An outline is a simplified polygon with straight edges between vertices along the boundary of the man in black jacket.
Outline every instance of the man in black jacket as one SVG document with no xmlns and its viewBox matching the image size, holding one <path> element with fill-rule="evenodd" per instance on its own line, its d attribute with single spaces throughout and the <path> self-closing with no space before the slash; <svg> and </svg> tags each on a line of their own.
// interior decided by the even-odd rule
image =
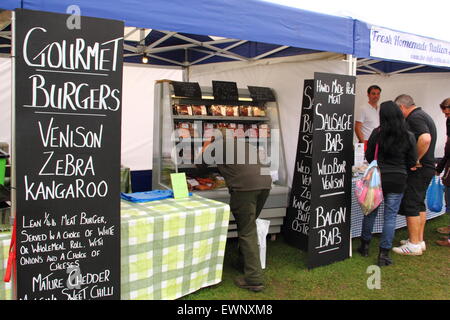
<svg viewBox="0 0 450 320">
<path fill-rule="evenodd" d="M 403 255 L 421 255 L 426 249 L 424 238 L 424 231 L 426 220 L 426 213 L 425 198 L 427 189 L 435 173 L 435 162 L 434 153 L 436 141 L 436 128 L 433 119 L 419 107 L 418 108 L 410 95 L 402 94 L 395 99 L 395 103 L 399 106 L 406 120 L 409 129 L 415 136 L 417 143 L 417 147 L 418 159 L 416 165 L 408 172 L 407 186 L 399 212 L 399 214 L 406 216 L 409 238 L 401 241 L 401 246 L 392 248 L 394 252 Z"/>
</svg>

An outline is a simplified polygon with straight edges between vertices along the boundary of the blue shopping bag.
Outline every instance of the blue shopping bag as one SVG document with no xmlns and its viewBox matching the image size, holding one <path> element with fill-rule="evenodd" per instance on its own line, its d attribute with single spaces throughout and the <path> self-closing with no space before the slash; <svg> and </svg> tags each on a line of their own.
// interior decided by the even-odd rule
<svg viewBox="0 0 450 320">
<path fill-rule="evenodd" d="M 444 190 L 444 186 L 442 184 L 439 176 L 435 176 L 432 180 L 427 190 L 426 196 L 427 200 L 427 206 L 430 211 L 435 212 L 441 212 L 443 205 Z"/>
</svg>

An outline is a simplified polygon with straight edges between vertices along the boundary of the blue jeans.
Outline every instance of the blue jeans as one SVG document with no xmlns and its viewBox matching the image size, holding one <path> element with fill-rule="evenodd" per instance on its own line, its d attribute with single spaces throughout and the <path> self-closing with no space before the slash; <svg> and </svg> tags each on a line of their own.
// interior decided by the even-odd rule
<svg viewBox="0 0 450 320">
<path fill-rule="evenodd" d="M 446 212 L 447 214 L 450 213 L 450 187 L 446 186 L 445 185 L 444 191 L 445 189 L 445 196 Z"/>
<path fill-rule="evenodd" d="M 396 218 L 400 205 L 401 201 L 403 197 L 403 193 L 389 193 L 384 195 L 384 219 L 383 230 L 380 242 L 380 248 L 387 249 L 391 249 L 393 240 L 395 234 Z M 362 231 L 361 238 L 366 241 L 370 241 L 372 237 L 372 232 L 375 220 L 378 213 L 378 208 L 363 218 Z"/>
</svg>

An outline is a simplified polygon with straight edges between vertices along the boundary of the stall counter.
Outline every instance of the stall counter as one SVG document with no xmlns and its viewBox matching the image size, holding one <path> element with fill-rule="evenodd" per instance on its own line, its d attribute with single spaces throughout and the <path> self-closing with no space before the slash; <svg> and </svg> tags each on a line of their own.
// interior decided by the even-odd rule
<svg viewBox="0 0 450 320">
<path fill-rule="evenodd" d="M 352 178 L 352 193 L 351 216 L 351 238 L 360 237 L 362 229 L 362 223 L 364 215 L 358 202 L 354 192 L 355 190 L 355 184 L 358 178 Z M 378 209 L 378 214 L 375 221 L 372 233 L 382 233 L 383 229 L 383 221 L 384 203 L 382 202 Z M 396 225 L 395 230 L 407 226 L 405 216 L 397 214 L 396 221 Z M 435 218 L 445 213 L 445 202 L 440 212 L 433 212 L 427 209 L 427 220 Z"/>
</svg>

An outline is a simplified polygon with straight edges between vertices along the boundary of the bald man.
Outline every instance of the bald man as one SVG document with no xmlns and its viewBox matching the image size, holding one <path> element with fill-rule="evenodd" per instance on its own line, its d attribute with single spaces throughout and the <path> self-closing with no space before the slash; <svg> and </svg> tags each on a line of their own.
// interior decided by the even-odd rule
<svg viewBox="0 0 450 320">
<path fill-rule="evenodd" d="M 401 241 L 401 246 L 392 248 L 395 253 L 403 255 L 422 255 L 426 248 L 424 237 L 424 232 L 426 220 L 426 211 L 425 200 L 427 188 L 435 174 L 435 162 L 434 153 L 437 134 L 436 127 L 432 118 L 419 107 L 417 107 L 411 96 L 403 94 L 394 99 L 404 116 L 409 129 L 414 135 L 416 139 L 418 158 L 416 165 L 408 171 L 407 185 L 398 214 L 405 215 L 408 229 L 409 239 Z"/>
</svg>

